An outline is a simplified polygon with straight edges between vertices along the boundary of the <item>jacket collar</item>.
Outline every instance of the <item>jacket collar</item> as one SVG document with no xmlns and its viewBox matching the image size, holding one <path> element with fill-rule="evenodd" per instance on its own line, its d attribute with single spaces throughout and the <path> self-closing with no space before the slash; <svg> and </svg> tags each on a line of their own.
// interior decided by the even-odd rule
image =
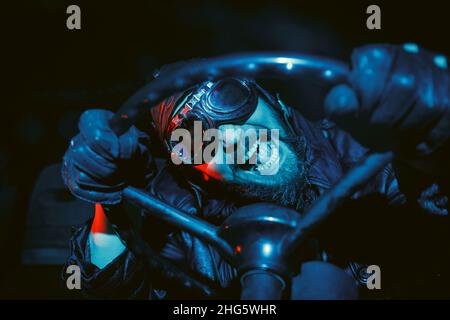
<svg viewBox="0 0 450 320">
<path fill-rule="evenodd" d="M 341 165 L 337 154 L 333 147 L 325 136 L 319 125 L 306 119 L 296 112 L 293 112 L 293 121 L 295 130 L 298 135 L 302 135 L 306 139 L 307 147 L 306 160 L 309 165 L 309 170 L 307 176 L 309 183 L 318 187 L 321 189 L 328 189 L 336 183 L 343 175 L 343 169 Z"/>
</svg>

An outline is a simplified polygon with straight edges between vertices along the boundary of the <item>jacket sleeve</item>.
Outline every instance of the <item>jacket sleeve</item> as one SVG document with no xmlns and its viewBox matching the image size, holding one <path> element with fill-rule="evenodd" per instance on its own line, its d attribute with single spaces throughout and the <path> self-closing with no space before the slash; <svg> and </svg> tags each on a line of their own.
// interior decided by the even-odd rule
<svg viewBox="0 0 450 320">
<path fill-rule="evenodd" d="M 81 293 L 88 298 L 99 299 L 145 299 L 149 297 L 150 287 L 149 273 L 146 269 L 144 261 L 136 258 L 133 253 L 126 249 L 110 263 L 101 269 L 91 263 L 89 243 L 89 236 L 91 220 L 86 225 L 75 231 L 70 241 L 70 254 L 63 272 L 63 278 L 66 282 L 71 274 L 66 274 L 67 268 L 71 265 L 75 265 L 79 267 L 81 272 Z"/>
<path fill-rule="evenodd" d="M 346 132 L 338 128 L 335 124 L 328 120 L 325 120 L 321 122 L 322 131 L 333 146 L 339 158 L 339 160 L 344 169 L 347 170 L 355 166 L 368 155 L 369 150 L 361 145 Z M 396 173 L 393 168 L 392 164 L 388 164 L 385 168 L 378 173 L 364 188 L 356 193 L 353 197 L 357 198 L 363 195 L 374 193 L 379 193 L 387 197 L 388 201 L 392 204 L 398 204 L 405 203 L 406 199 L 405 195 L 400 189 Z"/>
</svg>

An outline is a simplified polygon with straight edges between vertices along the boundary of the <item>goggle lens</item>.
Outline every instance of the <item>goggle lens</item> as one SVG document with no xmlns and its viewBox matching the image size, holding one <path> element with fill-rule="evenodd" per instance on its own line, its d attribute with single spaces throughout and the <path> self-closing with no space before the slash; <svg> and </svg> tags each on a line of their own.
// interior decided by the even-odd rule
<svg viewBox="0 0 450 320">
<path fill-rule="evenodd" d="M 218 113 L 229 113 L 234 111 L 242 107 L 247 103 L 251 96 L 251 93 L 248 87 L 244 86 L 242 83 L 234 79 L 230 79 L 226 81 L 220 81 L 213 89 L 208 96 L 208 107 L 212 109 Z"/>
</svg>

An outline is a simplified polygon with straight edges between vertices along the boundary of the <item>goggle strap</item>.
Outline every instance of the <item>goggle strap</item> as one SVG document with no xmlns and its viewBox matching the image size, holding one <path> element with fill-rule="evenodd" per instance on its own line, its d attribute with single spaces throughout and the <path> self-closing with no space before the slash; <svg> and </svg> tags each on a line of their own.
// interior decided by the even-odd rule
<svg viewBox="0 0 450 320">
<path fill-rule="evenodd" d="M 286 123 L 292 134 L 296 133 L 294 129 L 292 114 L 291 109 L 283 103 L 278 92 L 276 95 L 276 99 L 273 98 L 273 96 L 269 95 L 260 85 L 255 82 L 253 82 L 258 91 L 272 104 L 278 107 Z"/>
<path fill-rule="evenodd" d="M 292 110 L 286 106 L 282 100 L 281 99 L 279 93 L 277 93 L 276 96 L 277 100 L 277 104 L 279 105 L 281 110 L 283 114 L 283 116 L 292 134 L 294 134 L 296 133 L 292 122 L 293 121 Z"/>
</svg>

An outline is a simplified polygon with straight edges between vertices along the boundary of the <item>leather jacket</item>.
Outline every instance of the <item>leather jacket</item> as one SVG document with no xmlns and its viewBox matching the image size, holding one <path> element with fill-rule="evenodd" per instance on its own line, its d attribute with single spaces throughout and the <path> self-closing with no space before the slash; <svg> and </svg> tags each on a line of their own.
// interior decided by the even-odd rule
<svg viewBox="0 0 450 320">
<path fill-rule="evenodd" d="M 66 265 L 74 264 L 79 265 L 82 271 L 82 288 L 86 294 L 93 297 L 110 298 L 162 298 L 166 293 L 153 285 L 152 276 L 147 270 L 144 263 L 131 252 L 127 250 L 104 268 L 100 269 L 90 263 L 88 237 L 90 222 L 84 227 L 77 230 L 71 240 L 71 254 Z M 308 173 L 308 180 L 318 196 L 336 183 L 345 172 L 363 159 L 367 154 L 368 150 L 355 141 L 350 135 L 338 128 L 328 120 L 313 122 L 307 120 L 295 113 L 292 119 L 297 134 L 303 136 L 307 143 L 306 159 L 310 165 Z M 177 264 L 186 266 L 191 270 L 215 282 L 223 288 L 230 287 L 238 272 L 221 258 L 215 249 L 187 233 L 165 227 L 156 221 L 152 221 L 144 233 L 150 241 L 156 241 L 151 245 L 157 247 L 161 255 Z M 219 224 L 239 206 L 234 199 L 219 197 L 197 187 L 176 174 L 170 166 L 165 166 L 153 179 L 149 188 L 150 193 L 190 214 L 196 215 L 212 223 Z M 356 199 L 368 194 L 378 193 L 387 199 L 389 203 L 403 203 L 406 197 L 400 192 L 396 176 L 390 164 L 367 185 L 352 197 Z"/>
</svg>

